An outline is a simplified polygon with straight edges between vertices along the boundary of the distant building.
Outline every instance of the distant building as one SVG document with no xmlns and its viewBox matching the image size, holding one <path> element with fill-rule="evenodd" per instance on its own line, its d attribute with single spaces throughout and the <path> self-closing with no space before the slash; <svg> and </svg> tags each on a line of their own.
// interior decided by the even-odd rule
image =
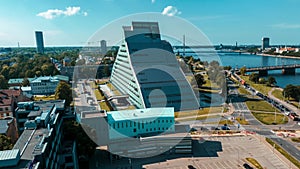
<svg viewBox="0 0 300 169">
<path fill-rule="evenodd" d="M 266 37 L 263 37 L 262 40 L 262 50 L 266 50 L 265 49 L 270 47 L 270 38 Z"/>
<path fill-rule="evenodd" d="M 276 53 L 283 54 L 281 53 L 287 52 L 285 53 L 294 52 L 299 52 L 299 48 L 285 47 L 283 48 L 276 48 Z"/>
<path fill-rule="evenodd" d="M 43 54 L 44 52 L 44 47 L 43 32 L 41 31 L 36 31 L 35 34 L 37 49 L 37 53 Z"/>
<path fill-rule="evenodd" d="M 57 75 L 53 77 L 51 76 L 44 76 L 38 77 L 31 81 L 30 83 L 31 89 L 31 93 L 34 95 L 50 95 L 55 93 L 56 88 L 60 81 L 64 81 L 68 82 L 69 80 L 69 78 L 65 76 L 59 75 Z"/>
<path fill-rule="evenodd" d="M 130 102 L 138 108 L 169 107 L 174 107 L 174 111 L 187 110 L 192 110 L 199 109 L 199 103 L 191 86 L 185 77 L 177 61 L 172 47 L 170 43 L 161 39 L 158 23 L 156 22 L 132 22 L 132 26 L 123 26 L 125 36 L 125 40 L 121 44 L 114 64 L 110 81 L 122 94 L 129 95 Z"/>
<path fill-rule="evenodd" d="M 106 54 L 107 50 L 107 44 L 105 40 L 101 40 L 100 42 L 101 46 L 101 52 L 104 56 Z"/>
<path fill-rule="evenodd" d="M 22 86 L 22 85 L 24 78 L 13 78 L 15 79 L 10 79 L 8 80 L 8 84 L 10 87 L 17 86 L 17 87 Z M 36 78 L 27 78 L 29 82 L 29 83 Z"/>
</svg>

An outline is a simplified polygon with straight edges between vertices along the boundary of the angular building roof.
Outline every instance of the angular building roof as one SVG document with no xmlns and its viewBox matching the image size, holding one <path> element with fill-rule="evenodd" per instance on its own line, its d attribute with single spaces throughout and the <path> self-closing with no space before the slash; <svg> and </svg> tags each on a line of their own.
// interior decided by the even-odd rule
<svg viewBox="0 0 300 169">
<path fill-rule="evenodd" d="M 198 99 L 180 67 L 170 43 L 161 39 L 158 23 L 156 22 L 132 22 L 132 26 L 127 26 L 123 27 L 125 38 L 119 49 L 113 69 L 110 81 L 122 94 L 129 94 L 129 100 L 138 108 L 169 107 L 174 107 L 175 111 L 192 110 L 199 109 L 200 105 Z"/>
</svg>

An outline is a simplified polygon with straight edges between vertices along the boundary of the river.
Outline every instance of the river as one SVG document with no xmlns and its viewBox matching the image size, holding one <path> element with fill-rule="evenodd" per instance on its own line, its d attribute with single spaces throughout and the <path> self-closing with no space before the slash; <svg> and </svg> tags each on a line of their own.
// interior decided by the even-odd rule
<svg viewBox="0 0 300 169">
<path fill-rule="evenodd" d="M 276 57 L 268 56 L 254 55 L 246 54 L 242 54 L 230 52 L 229 52 L 207 53 L 198 53 L 198 55 L 194 55 L 195 57 L 199 57 L 202 61 L 206 61 L 211 62 L 212 60 L 216 60 L 220 62 L 221 65 L 226 66 L 230 66 L 233 68 L 240 68 L 244 66 L 248 67 L 252 67 L 269 66 L 281 65 L 300 64 L 300 59 L 288 58 Z M 279 86 L 283 88 L 288 84 L 299 85 L 300 85 L 300 69 L 296 69 L 296 75 L 283 75 L 280 70 L 269 71 L 269 76 L 274 76 L 276 79 L 278 87 Z"/>
</svg>

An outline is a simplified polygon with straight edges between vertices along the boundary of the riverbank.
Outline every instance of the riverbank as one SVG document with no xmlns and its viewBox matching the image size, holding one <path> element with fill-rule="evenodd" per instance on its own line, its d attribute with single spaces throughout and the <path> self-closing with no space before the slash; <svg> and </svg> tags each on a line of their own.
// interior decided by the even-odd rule
<svg viewBox="0 0 300 169">
<path fill-rule="evenodd" d="M 277 55 L 265 54 L 261 53 L 262 54 L 258 54 L 256 55 L 265 56 L 272 57 L 285 58 L 296 59 L 300 59 L 300 57 L 294 56 L 279 55 Z"/>
<path fill-rule="evenodd" d="M 237 51 L 233 51 L 235 50 L 231 51 L 234 53 L 238 53 L 251 55 L 266 56 L 270 57 L 285 58 L 296 59 L 300 59 L 300 57 L 294 56 L 280 55 L 274 55 L 270 54 L 258 53 L 254 54 L 249 52 Z"/>
</svg>

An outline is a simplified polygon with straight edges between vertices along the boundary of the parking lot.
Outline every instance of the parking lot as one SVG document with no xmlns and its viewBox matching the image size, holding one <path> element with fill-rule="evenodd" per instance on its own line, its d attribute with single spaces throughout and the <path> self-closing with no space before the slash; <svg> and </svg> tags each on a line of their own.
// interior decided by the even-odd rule
<svg viewBox="0 0 300 169">
<path fill-rule="evenodd" d="M 159 168 L 186 169 L 189 165 L 195 168 L 200 169 L 237 169 L 244 168 L 243 166 L 246 162 L 245 158 L 250 157 L 255 159 L 264 167 L 271 169 L 283 169 L 290 168 L 291 163 L 287 162 L 283 162 L 282 159 L 277 156 L 277 154 L 273 153 L 274 150 L 265 144 L 263 142 L 263 138 L 259 138 L 251 136 L 243 136 L 239 137 L 210 137 L 206 140 L 210 141 L 220 142 L 222 146 L 222 150 L 218 152 L 216 157 L 213 152 L 215 147 L 207 146 L 205 147 L 204 151 L 208 151 L 206 153 L 212 155 L 209 157 L 199 157 L 185 158 L 170 160 L 164 162 L 146 165 L 142 166 L 145 168 L 154 169 Z M 196 149 L 193 151 L 201 151 Z M 296 168 L 295 166 L 291 168 Z"/>
</svg>

